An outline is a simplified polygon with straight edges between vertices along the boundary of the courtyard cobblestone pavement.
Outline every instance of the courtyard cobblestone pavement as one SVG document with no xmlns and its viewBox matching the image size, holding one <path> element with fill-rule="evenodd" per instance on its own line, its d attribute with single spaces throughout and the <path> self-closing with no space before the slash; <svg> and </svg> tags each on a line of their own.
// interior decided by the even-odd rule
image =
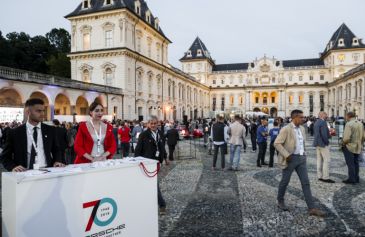
<svg viewBox="0 0 365 237">
<path fill-rule="evenodd" d="M 338 147 L 336 138 L 331 141 L 331 152 L 330 175 L 337 183 L 329 184 L 318 181 L 316 173 L 316 158 L 315 149 L 311 146 L 313 139 L 308 137 L 307 146 L 307 163 L 312 192 L 317 206 L 328 214 L 324 219 L 308 216 L 307 210 L 299 179 L 294 172 L 285 197 L 290 212 L 282 212 L 277 208 L 276 203 L 277 188 L 281 177 L 281 170 L 276 164 L 274 168 L 265 167 L 261 168 L 256 167 L 257 153 L 251 153 L 250 146 L 246 153 L 241 153 L 241 171 L 211 171 L 212 158 L 201 144 L 197 146 L 197 159 L 176 160 L 172 165 L 164 166 L 160 175 L 160 186 L 167 203 L 167 214 L 160 217 L 160 237 L 205 236 L 209 237 L 272 236 L 365 236 L 365 168 L 360 168 L 360 185 L 346 185 L 341 182 L 347 178 L 347 168 L 343 156 Z M 189 146 L 187 142 L 181 142 L 180 149 L 186 151 Z M 226 155 L 226 164 L 228 164 L 229 155 Z M 266 162 L 270 156 L 267 151 Z M 216 167 L 220 167 L 219 161 Z"/>
</svg>

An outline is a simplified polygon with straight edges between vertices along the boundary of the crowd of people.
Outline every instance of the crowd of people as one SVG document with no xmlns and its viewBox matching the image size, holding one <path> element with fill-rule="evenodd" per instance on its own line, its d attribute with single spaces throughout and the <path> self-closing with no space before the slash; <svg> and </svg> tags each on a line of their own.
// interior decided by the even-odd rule
<svg viewBox="0 0 365 237">
<path fill-rule="evenodd" d="M 121 159 L 133 155 L 157 160 L 162 164 L 168 164 L 175 159 L 174 154 L 175 148 L 180 138 L 178 129 L 180 124 L 173 121 L 159 121 L 157 117 L 153 116 L 146 122 L 116 120 L 111 123 L 101 120 L 104 114 L 104 106 L 96 100 L 89 107 L 90 120 L 78 123 L 61 123 L 57 120 L 53 120 L 52 127 L 43 123 L 45 109 L 43 101 L 39 99 L 29 99 L 25 105 L 25 113 L 28 120 L 24 123 L 10 123 L 0 124 L 0 145 L 2 149 L 0 160 L 7 171 L 20 172 L 47 167 L 62 167 L 68 164 L 78 164 L 96 162 L 114 158 L 117 153 Z M 284 196 L 292 174 L 295 170 L 298 174 L 310 215 L 324 216 L 324 213 L 315 207 L 310 187 L 306 162 L 307 156 L 305 144 L 307 133 L 314 137 L 312 146 L 316 148 L 317 156 L 317 175 L 319 181 L 327 183 L 335 183 L 329 176 L 330 151 L 329 146 L 331 134 L 328 124 L 328 115 L 324 112 L 320 112 L 317 118 L 305 118 L 301 110 L 293 110 L 290 118 L 275 118 L 272 126 L 268 129 L 268 119 L 264 117 L 247 119 L 236 115 L 230 121 L 221 116 L 211 119 L 203 119 L 184 121 L 184 125 L 191 133 L 196 129 L 202 130 L 204 145 L 208 150 L 208 154 L 213 155 L 212 164 L 212 171 L 220 170 L 217 167 L 218 153 L 220 157 L 221 171 L 240 171 L 241 150 L 246 153 L 249 146 L 246 138 L 250 135 L 252 153 L 257 153 L 257 167 L 267 166 L 273 169 L 275 153 L 277 156 L 277 164 L 282 170 L 282 178 L 279 186 L 277 199 L 279 208 L 285 211 L 289 210 L 284 201 Z M 356 184 L 360 182 L 359 175 L 359 156 L 362 151 L 365 137 L 363 123 L 357 120 L 353 112 L 348 112 L 346 118 L 347 122 L 344 131 L 341 145 L 348 169 L 348 179 L 344 180 L 345 184 Z M 158 184 L 158 202 L 161 214 L 166 213 L 166 204 Z M 269 164 L 264 160 L 269 146 Z M 228 168 L 226 166 L 226 155 L 230 151 Z"/>
</svg>

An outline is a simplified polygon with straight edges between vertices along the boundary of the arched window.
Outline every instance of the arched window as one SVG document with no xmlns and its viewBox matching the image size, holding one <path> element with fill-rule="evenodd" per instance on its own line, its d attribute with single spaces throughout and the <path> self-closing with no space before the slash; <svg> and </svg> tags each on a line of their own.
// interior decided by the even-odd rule
<svg viewBox="0 0 365 237">
<path fill-rule="evenodd" d="M 83 72 L 83 82 L 90 82 L 90 73 L 88 69 L 84 69 Z"/>
<path fill-rule="evenodd" d="M 84 33 L 83 36 L 83 50 L 89 50 L 90 48 L 90 33 Z"/>
<path fill-rule="evenodd" d="M 107 85 L 111 86 L 113 83 L 113 73 L 112 69 L 108 68 L 105 70 L 105 74 L 106 84 Z"/>
</svg>

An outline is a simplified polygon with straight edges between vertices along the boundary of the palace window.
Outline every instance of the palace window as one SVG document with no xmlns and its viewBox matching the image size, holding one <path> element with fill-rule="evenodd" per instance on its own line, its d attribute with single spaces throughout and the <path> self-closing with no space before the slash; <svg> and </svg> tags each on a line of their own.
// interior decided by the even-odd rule
<svg viewBox="0 0 365 237">
<path fill-rule="evenodd" d="M 233 105 L 234 103 L 234 96 L 230 96 L 230 105 Z"/>
<path fill-rule="evenodd" d="M 108 68 L 105 70 L 105 79 L 106 85 L 111 86 L 113 83 L 113 73 L 112 69 Z"/>
<path fill-rule="evenodd" d="M 112 0 L 105 0 L 104 5 L 111 5 L 112 4 Z"/>
<path fill-rule="evenodd" d="M 324 95 L 320 95 L 320 111 L 324 111 L 324 106 L 325 108 L 324 101 Z"/>
<path fill-rule="evenodd" d="M 292 75 L 289 75 L 289 81 L 292 81 Z"/>
<path fill-rule="evenodd" d="M 135 12 L 139 15 L 141 15 L 141 2 L 139 0 L 135 0 Z"/>
<path fill-rule="evenodd" d="M 90 80 L 90 74 L 89 70 L 85 69 L 84 69 L 82 74 L 83 82 L 88 82 L 89 84 Z"/>
<path fill-rule="evenodd" d="M 216 111 L 216 98 L 213 98 L 212 110 L 215 111 Z"/>
<path fill-rule="evenodd" d="M 299 81 L 302 81 L 303 80 L 303 76 L 300 75 L 299 77 Z"/>
<path fill-rule="evenodd" d="M 146 21 L 149 23 L 151 23 L 151 17 L 149 9 L 146 13 Z"/>
<path fill-rule="evenodd" d="M 303 102 L 303 95 L 299 95 L 299 104 L 302 104 Z"/>
<path fill-rule="evenodd" d="M 83 6 L 82 8 L 84 9 L 88 9 L 90 6 L 90 0 L 84 0 L 83 3 L 82 7 Z"/>
<path fill-rule="evenodd" d="M 313 110 L 314 106 L 313 95 L 309 95 L 309 101 L 310 115 L 313 115 Z"/>
<path fill-rule="evenodd" d="M 275 97 L 272 97 L 271 99 L 272 103 L 275 103 Z"/>
<path fill-rule="evenodd" d="M 311 80 L 313 80 L 313 75 L 310 75 L 309 78 Z"/>
<path fill-rule="evenodd" d="M 192 56 L 190 49 L 187 53 L 187 57 L 192 57 Z"/>
<path fill-rule="evenodd" d="M 108 30 L 106 31 L 105 32 L 105 47 L 112 47 L 113 45 L 113 32 L 112 30 Z"/>
<path fill-rule="evenodd" d="M 213 80 L 212 84 L 215 85 L 216 84 L 216 80 Z"/>
<path fill-rule="evenodd" d="M 344 44 L 344 40 L 343 39 L 339 39 L 338 46 L 340 46 L 341 47 L 342 46 L 346 46 Z"/>
<path fill-rule="evenodd" d="M 325 78 L 325 76 L 324 75 L 320 75 L 320 80 L 324 80 Z"/>
<path fill-rule="evenodd" d="M 137 52 L 139 52 L 140 54 L 141 50 L 141 38 L 139 35 L 137 38 Z"/>
<path fill-rule="evenodd" d="M 197 51 L 197 56 L 202 56 L 202 52 L 199 48 Z"/>
<path fill-rule="evenodd" d="M 263 104 L 265 104 L 266 105 L 268 101 L 266 96 L 264 96 L 263 99 Z"/>
<path fill-rule="evenodd" d="M 148 57 L 151 58 L 151 43 L 148 43 Z"/>
<path fill-rule="evenodd" d="M 290 95 L 289 98 L 289 104 L 293 104 L 293 95 Z"/>
<path fill-rule="evenodd" d="M 239 99 L 239 104 L 242 105 L 243 103 L 243 96 L 240 96 Z"/>
<path fill-rule="evenodd" d="M 352 42 L 353 46 L 358 46 L 359 44 L 359 40 L 357 38 L 353 38 L 353 44 Z"/>
<path fill-rule="evenodd" d="M 84 33 L 83 36 L 83 50 L 90 50 L 90 33 Z"/>
<path fill-rule="evenodd" d="M 158 30 L 159 30 L 159 20 L 156 16 L 155 21 L 155 29 Z"/>
<path fill-rule="evenodd" d="M 221 110 L 224 111 L 225 109 L 225 99 L 223 96 L 221 99 Z"/>
<path fill-rule="evenodd" d="M 258 104 L 259 102 L 259 97 L 257 95 L 255 98 L 255 103 Z"/>
</svg>

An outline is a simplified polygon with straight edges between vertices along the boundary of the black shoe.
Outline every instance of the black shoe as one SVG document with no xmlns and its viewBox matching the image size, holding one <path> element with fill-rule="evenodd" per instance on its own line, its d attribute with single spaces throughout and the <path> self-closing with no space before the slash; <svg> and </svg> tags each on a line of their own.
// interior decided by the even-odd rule
<svg viewBox="0 0 365 237">
<path fill-rule="evenodd" d="M 257 164 L 257 167 L 263 167 L 259 164 Z"/>
<path fill-rule="evenodd" d="M 289 209 L 285 204 L 284 202 L 279 202 L 277 205 L 279 209 L 281 209 L 283 211 L 289 211 Z"/>
<path fill-rule="evenodd" d="M 267 166 L 268 164 L 264 162 L 260 165 L 262 165 Z"/>
<path fill-rule="evenodd" d="M 273 168 L 273 165 L 269 165 L 269 168 Z"/>
<path fill-rule="evenodd" d="M 323 181 L 323 179 L 321 178 L 318 179 L 319 181 Z"/>
<path fill-rule="evenodd" d="M 324 179 L 320 180 L 320 181 L 328 183 L 335 183 L 335 181 L 330 179 Z"/>
<path fill-rule="evenodd" d="M 346 184 L 353 184 L 354 185 L 356 183 L 348 180 L 343 180 L 342 182 Z"/>
</svg>

